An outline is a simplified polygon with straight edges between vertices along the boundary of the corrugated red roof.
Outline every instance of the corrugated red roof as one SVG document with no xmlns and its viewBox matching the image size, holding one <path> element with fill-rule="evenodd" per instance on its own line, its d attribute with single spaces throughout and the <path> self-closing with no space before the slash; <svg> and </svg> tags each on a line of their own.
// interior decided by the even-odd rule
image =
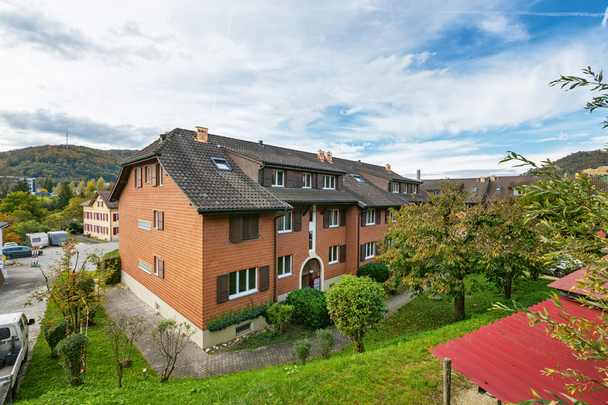
<svg viewBox="0 0 608 405">
<path fill-rule="evenodd" d="M 566 392 L 564 387 L 567 380 L 557 374 L 552 377 L 542 375 L 540 371 L 549 368 L 573 368 L 598 378 L 603 378 L 596 370 L 595 366 L 607 363 L 599 362 L 585 362 L 575 359 L 570 349 L 563 343 L 547 335 L 544 322 L 530 327 L 529 320 L 525 314 L 517 313 L 457 339 L 430 349 L 431 353 L 442 360 L 447 357 L 452 359 L 452 367 L 476 384 L 506 404 L 534 398 L 531 389 L 548 399 L 547 390 L 557 394 Z M 598 318 L 601 311 L 584 307 L 572 299 L 562 296 L 560 299 L 564 307 L 570 314 L 589 319 Z M 608 389 L 592 392 L 586 391 L 582 397 L 590 404 L 606 404 L 608 400 Z M 558 319 L 561 312 L 550 299 L 531 307 L 532 311 L 547 310 L 553 319 Z"/>
<path fill-rule="evenodd" d="M 573 272 L 566 276 L 549 284 L 548 287 L 551 287 L 567 293 L 574 293 L 582 295 L 591 296 L 598 298 L 603 299 L 603 296 L 599 294 L 586 291 L 576 288 L 577 284 L 576 280 L 580 280 L 584 278 L 588 267 L 586 267 Z"/>
</svg>

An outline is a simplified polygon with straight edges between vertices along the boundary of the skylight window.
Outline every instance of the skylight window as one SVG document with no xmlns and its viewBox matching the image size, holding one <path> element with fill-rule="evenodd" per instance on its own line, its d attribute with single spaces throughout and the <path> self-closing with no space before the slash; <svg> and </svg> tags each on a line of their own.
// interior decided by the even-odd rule
<svg viewBox="0 0 608 405">
<path fill-rule="evenodd" d="M 363 183 L 366 181 L 359 175 L 355 174 L 351 174 L 352 177 L 359 183 Z"/>
<path fill-rule="evenodd" d="M 496 191 L 501 191 L 501 186 L 498 186 L 496 189 Z"/>
<path fill-rule="evenodd" d="M 477 188 L 473 188 L 472 192 L 473 190 L 473 192 L 477 192 L 478 189 Z"/>
<path fill-rule="evenodd" d="M 231 168 L 226 160 L 221 158 L 212 158 L 212 160 L 218 169 L 221 170 L 227 171 L 231 170 Z"/>
</svg>

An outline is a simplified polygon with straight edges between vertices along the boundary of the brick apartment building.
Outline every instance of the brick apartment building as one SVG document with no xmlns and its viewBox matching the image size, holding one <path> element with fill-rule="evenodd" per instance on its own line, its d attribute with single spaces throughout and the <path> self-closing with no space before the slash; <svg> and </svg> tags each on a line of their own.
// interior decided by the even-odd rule
<svg viewBox="0 0 608 405">
<path fill-rule="evenodd" d="M 83 208 L 83 233 L 88 234 L 96 238 L 109 241 L 114 241 L 119 240 L 119 221 L 118 202 L 109 202 L 110 191 L 96 191 L 91 199 L 81 204 Z"/>
<path fill-rule="evenodd" d="M 397 209 L 405 203 L 423 200 L 421 182 L 403 177 L 386 167 L 332 157 L 330 152 L 311 153 L 209 134 L 206 128 L 196 127 L 196 131 L 174 129 L 137 153 L 124 163 L 109 201 L 119 204 L 121 223 L 120 253 L 122 260 L 122 281 L 164 316 L 185 320 L 198 329 L 192 340 L 204 348 L 235 338 L 237 332 L 253 330 L 264 324 L 261 319 L 215 332 L 208 331 L 206 325 L 211 316 L 226 311 L 283 299 L 293 290 L 310 287 L 326 291 L 345 274 L 355 274 L 358 266 L 373 260 L 377 250 L 376 242 L 386 230 L 390 209 Z"/>
</svg>

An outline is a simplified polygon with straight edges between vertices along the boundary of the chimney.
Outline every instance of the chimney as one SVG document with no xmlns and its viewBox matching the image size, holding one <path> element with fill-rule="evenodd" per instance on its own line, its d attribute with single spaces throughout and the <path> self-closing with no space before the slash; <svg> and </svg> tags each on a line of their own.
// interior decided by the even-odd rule
<svg viewBox="0 0 608 405">
<path fill-rule="evenodd" d="M 196 131 L 196 139 L 198 142 L 202 142 L 207 143 L 208 141 L 208 128 L 197 126 L 195 127 Z"/>
<path fill-rule="evenodd" d="M 484 177 L 480 177 L 478 180 L 478 181 L 483 183 L 484 181 L 485 183 L 486 178 Z"/>
<path fill-rule="evenodd" d="M 490 176 L 490 181 L 496 181 L 498 178 L 497 177 L 493 175 L 494 176 Z"/>
<path fill-rule="evenodd" d="M 259 144 L 262 148 L 264 146 L 263 141 L 264 140 L 259 140 Z"/>
<path fill-rule="evenodd" d="M 387 163 L 385 166 L 386 171 L 390 172 L 391 170 L 390 164 Z"/>
<path fill-rule="evenodd" d="M 417 172 L 416 177 L 417 181 L 421 181 L 421 170 L 417 170 Z"/>
<path fill-rule="evenodd" d="M 165 134 L 161 134 L 160 137 L 160 142 L 161 142 L 165 141 L 167 133 L 165 131 Z"/>
<path fill-rule="evenodd" d="M 317 157 L 320 161 L 324 161 L 324 153 L 323 151 L 319 149 L 317 153 Z"/>
<path fill-rule="evenodd" d="M 332 153 L 330 151 L 326 151 L 325 153 L 324 151 L 325 159 L 327 162 L 332 163 Z"/>
</svg>

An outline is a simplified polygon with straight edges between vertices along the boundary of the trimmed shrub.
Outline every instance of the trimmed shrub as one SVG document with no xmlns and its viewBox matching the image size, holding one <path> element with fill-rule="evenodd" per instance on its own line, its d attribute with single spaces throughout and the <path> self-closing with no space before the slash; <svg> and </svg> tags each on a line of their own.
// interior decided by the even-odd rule
<svg viewBox="0 0 608 405">
<path fill-rule="evenodd" d="M 232 325 L 237 324 L 250 319 L 254 319 L 262 315 L 268 323 L 271 323 L 267 313 L 270 305 L 268 302 L 252 309 L 246 308 L 241 310 L 222 312 L 220 316 L 212 316 L 207 322 L 208 330 L 212 332 L 222 330 Z"/>
<path fill-rule="evenodd" d="M 388 267 L 382 263 L 372 262 L 373 263 L 368 263 L 362 266 L 357 269 L 357 277 L 363 277 L 368 276 L 373 280 L 379 283 L 384 283 L 389 279 L 390 275 L 390 271 Z"/>
<path fill-rule="evenodd" d="M 104 255 L 101 261 L 98 266 L 98 270 L 105 275 L 106 285 L 113 285 L 119 283 L 121 280 L 121 259 L 118 254 L 118 250 L 115 250 Z"/>
<path fill-rule="evenodd" d="M 311 348 L 311 341 L 307 339 L 303 339 L 295 342 L 294 345 L 295 352 L 298 359 L 302 364 L 305 364 L 309 356 Z"/>
<path fill-rule="evenodd" d="M 287 324 L 291 318 L 293 313 L 294 307 L 290 305 L 283 305 L 278 302 L 269 307 L 268 311 L 268 315 L 270 322 L 274 327 L 275 331 L 279 334 L 282 334 L 284 328 Z"/>
<path fill-rule="evenodd" d="M 43 325 L 43 333 L 46 340 L 51 350 L 51 357 L 56 357 L 58 356 L 56 348 L 60 341 L 66 337 L 67 333 L 67 323 L 65 319 L 55 319 L 47 323 L 46 321 Z"/>
<path fill-rule="evenodd" d="M 333 332 L 332 328 L 328 328 L 324 329 L 318 329 L 316 332 L 317 342 L 319 351 L 324 359 L 328 358 L 330 354 L 334 344 L 334 339 Z"/>
<path fill-rule="evenodd" d="M 81 334 L 73 334 L 58 342 L 57 349 L 64 369 L 69 382 L 73 386 L 77 386 L 83 384 L 84 374 L 80 370 L 85 366 L 82 362 L 82 354 L 84 353 L 84 349 L 88 342 L 88 338 Z"/>
<path fill-rule="evenodd" d="M 290 291 L 285 303 L 294 307 L 292 320 L 296 323 L 314 330 L 324 328 L 330 325 L 331 321 L 327 307 L 325 293 L 311 288 Z"/>
<path fill-rule="evenodd" d="M 363 338 L 366 332 L 375 328 L 378 322 L 382 320 L 386 311 L 386 305 L 383 300 L 386 296 L 382 285 L 367 277 L 354 277 L 350 275 L 346 275 L 327 292 L 327 301 L 330 314 L 338 329 L 352 341 L 358 354 L 364 351 Z"/>
</svg>

